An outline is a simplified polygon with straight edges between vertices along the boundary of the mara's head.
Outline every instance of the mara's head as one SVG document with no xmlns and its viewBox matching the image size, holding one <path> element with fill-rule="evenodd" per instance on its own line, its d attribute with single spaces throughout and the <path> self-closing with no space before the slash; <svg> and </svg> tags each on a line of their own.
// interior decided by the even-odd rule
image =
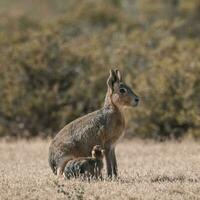
<svg viewBox="0 0 200 200">
<path fill-rule="evenodd" d="M 122 78 L 122 76 L 119 70 L 116 69 L 116 70 L 111 69 L 109 77 L 107 81 L 108 90 L 107 95 L 107 99 L 105 100 L 109 101 L 108 100 L 115 105 L 119 107 L 122 106 L 137 106 L 139 102 L 139 98 L 133 91 L 130 87 L 125 84 Z"/>
<path fill-rule="evenodd" d="M 92 150 L 92 157 L 95 158 L 99 159 L 103 159 L 104 155 L 104 149 L 100 146 L 102 145 L 95 145 Z"/>
</svg>

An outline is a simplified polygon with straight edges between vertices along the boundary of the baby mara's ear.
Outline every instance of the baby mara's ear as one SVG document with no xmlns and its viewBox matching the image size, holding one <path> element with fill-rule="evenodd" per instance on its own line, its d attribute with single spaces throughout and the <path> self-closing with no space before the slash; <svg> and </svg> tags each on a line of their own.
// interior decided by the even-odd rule
<svg viewBox="0 0 200 200">
<path fill-rule="evenodd" d="M 102 148 L 101 152 L 104 157 L 105 154 L 105 150 L 103 149 Z"/>
<path fill-rule="evenodd" d="M 92 157 L 95 157 L 95 152 L 96 151 L 92 150 Z"/>
</svg>

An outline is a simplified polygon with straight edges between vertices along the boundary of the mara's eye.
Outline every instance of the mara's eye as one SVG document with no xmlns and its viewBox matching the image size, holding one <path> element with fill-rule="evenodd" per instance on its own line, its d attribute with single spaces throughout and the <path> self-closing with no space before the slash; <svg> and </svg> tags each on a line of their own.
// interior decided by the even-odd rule
<svg viewBox="0 0 200 200">
<path fill-rule="evenodd" d="M 120 88 L 120 90 L 119 90 L 121 94 L 123 94 L 127 92 L 128 91 L 124 88 Z"/>
</svg>

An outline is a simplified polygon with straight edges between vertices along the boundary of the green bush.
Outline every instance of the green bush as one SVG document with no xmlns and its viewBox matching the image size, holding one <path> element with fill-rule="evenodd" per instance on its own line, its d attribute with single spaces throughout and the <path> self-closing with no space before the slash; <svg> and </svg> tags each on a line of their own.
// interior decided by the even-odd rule
<svg viewBox="0 0 200 200">
<path fill-rule="evenodd" d="M 22 16 L 15 18 L 1 15 L 0 28 L 0 49 L 2 53 L 0 60 L 0 136 L 15 136 L 22 137 L 39 136 L 43 137 L 52 136 L 67 123 L 80 116 L 99 108 L 103 103 L 106 91 L 106 79 L 110 68 L 117 66 L 124 74 L 126 82 L 131 85 L 141 98 L 140 106 L 126 111 L 127 121 L 127 136 L 152 137 L 157 139 L 178 138 L 187 136 L 200 137 L 199 114 L 200 83 L 199 79 L 200 71 L 199 39 L 200 27 L 198 21 L 197 1 L 191 1 L 190 4 L 186 1 L 167 3 L 161 0 L 157 0 L 157 8 L 153 5 L 145 6 L 144 1 L 137 2 L 133 5 L 128 0 L 130 7 L 122 1 L 87 1 L 76 1 L 64 16 L 59 17 L 50 22 L 44 22 L 38 19 L 32 19 L 27 16 Z M 174 13 L 169 14 L 172 8 Z M 135 13 L 131 10 L 132 6 Z"/>
</svg>

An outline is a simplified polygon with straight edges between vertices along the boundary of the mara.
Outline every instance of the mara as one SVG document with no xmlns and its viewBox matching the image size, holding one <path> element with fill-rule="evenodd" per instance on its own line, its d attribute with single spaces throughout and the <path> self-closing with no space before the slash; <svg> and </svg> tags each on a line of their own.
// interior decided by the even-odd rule
<svg viewBox="0 0 200 200">
<path fill-rule="evenodd" d="M 139 98 L 133 91 L 130 87 L 125 84 L 119 71 L 120 70 L 110 70 L 109 76 L 107 80 L 107 91 L 105 99 L 104 106 L 100 109 L 77 119 L 66 125 L 55 137 L 52 141 L 49 148 L 49 164 L 54 174 L 58 175 L 63 175 L 63 171 L 67 162 L 74 158 L 90 156 L 92 148 L 96 145 L 100 145 L 104 148 L 105 152 L 105 157 L 107 168 L 107 175 L 110 177 L 117 176 L 117 162 L 115 153 L 115 149 L 116 143 L 123 135 L 125 127 L 125 123 L 124 116 L 122 111 L 124 106 L 128 106 L 132 107 L 137 106 L 139 102 Z"/>
</svg>

